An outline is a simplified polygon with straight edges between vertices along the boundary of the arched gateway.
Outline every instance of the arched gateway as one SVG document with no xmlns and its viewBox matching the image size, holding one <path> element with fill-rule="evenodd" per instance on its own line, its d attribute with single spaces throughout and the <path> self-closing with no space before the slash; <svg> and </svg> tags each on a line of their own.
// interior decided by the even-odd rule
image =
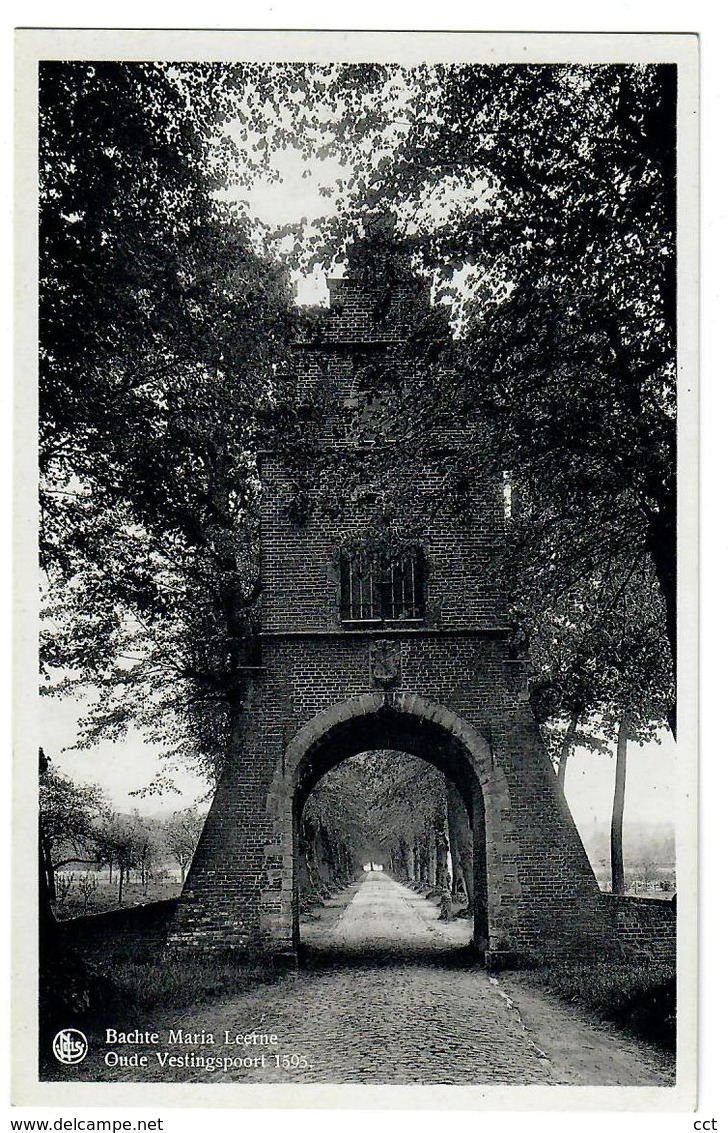
<svg viewBox="0 0 728 1133">
<path fill-rule="evenodd" d="M 305 520 L 292 505 L 296 493 L 283 461 L 273 452 L 260 456 L 264 496 L 261 531 L 262 653 L 260 668 L 252 675 L 236 751 L 217 790 L 172 926 L 169 945 L 175 949 L 291 952 L 297 947 L 297 831 L 304 802 L 318 779 L 342 760 L 365 750 L 396 749 L 422 757 L 440 769 L 459 789 L 472 823 L 476 945 L 493 964 L 530 956 L 579 955 L 609 942 L 598 887 L 527 706 L 522 662 L 510 660 L 500 560 L 505 532 L 503 484 L 494 481 L 478 489 L 464 509 L 445 487 L 463 432 L 443 434 L 426 462 L 410 464 L 408 484 L 420 501 L 438 500 L 414 536 L 390 550 L 366 537 L 375 519 L 376 498 L 366 481 L 342 508 L 310 507 Z M 377 381 L 398 365 L 414 399 L 427 381 L 427 369 L 409 350 L 410 332 L 430 315 L 427 289 L 390 261 L 388 271 L 330 281 L 331 307 L 313 342 L 301 344 L 298 388 L 303 399 L 326 407 L 321 420 L 322 445 L 349 462 L 368 459 L 377 409 Z"/>
<path fill-rule="evenodd" d="M 486 830 L 498 829 L 498 807 L 490 748 L 483 738 L 451 711 L 411 693 L 376 691 L 330 706 L 299 730 L 287 748 L 285 765 L 287 770 L 276 779 L 271 790 L 270 805 L 285 823 L 292 814 L 295 839 L 306 799 L 320 778 L 344 759 L 369 749 L 396 749 L 418 756 L 437 767 L 460 791 L 473 828 L 474 940 L 485 951 L 488 943 L 488 922 L 486 848 Z M 294 937 L 297 943 L 296 891 L 295 871 L 299 858 L 294 845 L 290 877 L 284 872 L 284 889 L 290 879 L 294 896 Z M 493 845 L 494 869 L 497 852 Z"/>
</svg>

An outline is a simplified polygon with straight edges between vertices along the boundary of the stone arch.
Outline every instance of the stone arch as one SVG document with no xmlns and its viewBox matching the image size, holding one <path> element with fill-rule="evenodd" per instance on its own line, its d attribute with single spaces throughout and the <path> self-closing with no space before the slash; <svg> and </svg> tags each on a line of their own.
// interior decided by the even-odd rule
<svg viewBox="0 0 728 1133">
<path fill-rule="evenodd" d="M 479 732 L 449 708 L 411 692 L 374 691 L 327 707 L 301 727 L 286 746 L 282 771 L 272 784 L 268 796 L 268 810 L 279 829 L 286 830 L 280 889 L 290 896 L 295 943 L 298 939 L 297 881 L 297 834 L 299 818 L 308 795 L 320 778 L 343 760 L 368 749 L 391 748 L 419 756 L 440 769 L 459 789 L 472 821 L 475 888 L 474 942 L 482 953 L 500 947 L 503 888 L 514 893 L 518 883 L 512 868 L 507 877 L 499 849 L 504 812 L 510 807 L 505 779 L 495 766 L 489 741 Z"/>
</svg>

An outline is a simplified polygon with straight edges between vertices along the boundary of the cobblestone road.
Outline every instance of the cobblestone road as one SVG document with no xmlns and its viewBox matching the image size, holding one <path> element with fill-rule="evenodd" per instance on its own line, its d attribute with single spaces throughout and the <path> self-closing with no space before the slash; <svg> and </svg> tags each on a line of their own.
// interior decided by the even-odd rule
<svg viewBox="0 0 728 1133">
<path fill-rule="evenodd" d="M 528 1031 L 517 1005 L 517 991 L 486 973 L 465 947 L 470 932 L 467 922 L 439 923 L 434 905 L 381 873 L 370 873 L 303 928 L 303 967 L 275 984 L 230 1000 L 154 1021 L 165 1041 L 169 1028 L 214 1034 L 216 1045 L 198 1048 L 161 1046 L 158 1050 L 194 1057 L 234 1056 L 264 1057 L 259 1064 L 221 1070 L 186 1064 L 171 1070 L 152 1057 L 146 1070 L 99 1070 L 83 1076 L 115 1080 L 369 1083 L 670 1085 L 665 1066 L 653 1052 L 613 1031 L 579 1019 L 565 1007 L 528 992 Z M 277 1046 L 239 1048 L 224 1046 L 225 1036 L 254 1031 L 278 1036 Z"/>
</svg>

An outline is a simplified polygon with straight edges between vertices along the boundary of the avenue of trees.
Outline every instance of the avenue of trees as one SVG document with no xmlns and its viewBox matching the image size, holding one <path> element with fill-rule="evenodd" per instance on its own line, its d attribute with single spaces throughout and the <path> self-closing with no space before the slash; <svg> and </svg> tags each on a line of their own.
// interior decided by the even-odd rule
<svg viewBox="0 0 728 1133">
<path fill-rule="evenodd" d="M 410 513 L 412 501 L 397 496 L 398 460 L 415 460 L 439 429 L 468 422 L 462 455 L 447 484 L 463 508 L 483 479 L 508 473 L 512 495 L 507 563 L 515 653 L 530 654 L 532 703 L 562 777 L 575 744 L 616 751 L 613 889 L 623 886 L 620 838 L 627 744 L 676 726 L 675 69 L 667 66 L 443 66 L 166 65 L 58 62 L 40 67 L 40 553 L 44 610 L 42 689 L 55 696 L 93 691 L 80 743 L 121 738 L 132 723 L 173 759 L 192 758 L 214 781 L 235 741 L 245 709 L 247 670 L 256 662 L 258 501 L 256 451 L 273 443 L 285 448 L 294 468 L 312 469 L 311 408 L 298 397 L 289 345 L 312 321 L 293 301 L 290 271 L 342 263 L 353 235 L 363 235 L 381 282 L 397 257 L 434 276 L 437 307 L 431 321 L 415 328 L 408 349 L 430 379 L 416 405 L 388 374 L 387 444 L 373 444 L 371 460 L 387 467 L 391 489 L 381 505 L 391 527 Z M 446 790 L 404 757 L 376 756 L 327 778 L 304 814 L 303 872 L 312 891 L 352 869 L 373 842 L 387 850 L 389 867 L 414 881 L 442 882 L 443 845 L 468 841 Z M 334 162 L 341 175 L 322 188 L 325 216 L 273 229 L 260 224 L 243 203 L 256 182 L 282 180 L 280 157 L 297 152 L 307 178 Z M 354 833 L 356 783 L 379 827 Z M 407 805 L 408 778 L 423 785 L 418 815 Z M 469 895 L 464 852 L 454 884 Z M 91 816 L 100 801 L 87 797 L 80 809 Z M 337 490 L 346 492 L 346 469 L 337 470 Z"/>
<path fill-rule="evenodd" d="M 303 810 L 299 848 L 299 888 L 304 907 L 354 879 L 366 864 L 379 864 L 400 880 L 422 890 L 458 900 L 462 911 L 470 911 L 473 896 L 472 837 L 467 811 L 458 790 L 436 768 L 418 758 L 398 751 L 375 751 L 350 758 L 328 773 L 314 788 Z"/>
</svg>

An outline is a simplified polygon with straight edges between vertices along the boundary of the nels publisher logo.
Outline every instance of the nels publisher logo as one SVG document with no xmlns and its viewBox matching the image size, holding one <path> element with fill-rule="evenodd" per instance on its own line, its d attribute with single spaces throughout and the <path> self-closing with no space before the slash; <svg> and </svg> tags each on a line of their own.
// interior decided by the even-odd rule
<svg viewBox="0 0 728 1133">
<path fill-rule="evenodd" d="M 85 1035 L 79 1030 L 72 1028 L 66 1028 L 61 1030 L 55 1035 L 52 1045 L 53 1054 L 58 1061 L 64 1064 L 69 1065 L 80 1063 L 86 1057 L 88 1050 L 88 1042 Z"/>
</svg>

